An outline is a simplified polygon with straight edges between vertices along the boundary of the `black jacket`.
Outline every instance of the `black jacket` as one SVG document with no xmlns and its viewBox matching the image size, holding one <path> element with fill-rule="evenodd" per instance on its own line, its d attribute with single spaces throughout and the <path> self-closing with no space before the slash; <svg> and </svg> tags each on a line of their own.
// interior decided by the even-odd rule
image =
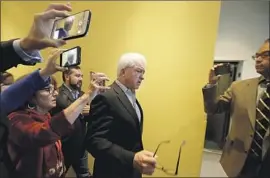
<svg viewBox="0 0 270 178">
<path fill-rule="evenodd" d="M 90 120 L 88 124 L 87 134 L 85 144 L 88 151 L 92 154 L 95 159 L 93 174 L 94 178 L 142 178 L 140 172 L 133 168 L 133 161 L 135 153 L 143 150 L 142 136 L 143 120 L 143 112 L 138 101 L 136 101 L 141 113 L 141 121 L 140 123 L 135 110 L 126 95 L 116 83 L 114 83 L 109 90 L 104 93 L 97 95 L 91 103 L 90 110 Z"/>
</svg>

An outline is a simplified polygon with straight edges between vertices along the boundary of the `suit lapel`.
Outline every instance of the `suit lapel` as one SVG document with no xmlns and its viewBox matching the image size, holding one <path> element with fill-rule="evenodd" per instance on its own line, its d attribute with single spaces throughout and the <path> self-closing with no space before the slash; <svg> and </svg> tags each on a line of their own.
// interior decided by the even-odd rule
<svg viewBox="0 0 270 178">
<path fill-rule="evenodd" d="M 249 119 L 253 129 L 255 130 L 256 113 L 257 94 L 258 90 L 259 78 L 255 78 L 254 80 L 249 80 L 251 81 L 247 83 L 246 96 L 249 96 L 247 97 L 246 98 L 248 106 L 247 108 L 249 115 Z"/>
<path fill-rule="evenodd" d="M 63 84 L 61 88 L 62 90 L 65 94 L 66 94 L 70 101 L 73 101 L 71 102 L 75 101 L 75 100 L 72 94 L 68 88 L 64 85 Z"/>
<path fill-rule="evenodd" d="M 139 108 L 141 116 L 140 124 L 141 134 L 143 130 L 143 119 L 144 121 L 143 116 L 143 111 L 140 104 L 136 98 L 136 102 Z"/>
<path fill-rule="evenodd" d="M 118 96 L 118 98 L 124 107 L 129 113 L 132 116 L 136 123 L 137 127 L 141 130 L 139 120 L 135 110 L 129 100 L 127 96 L 126 95 L 118 85 L 114 82 L 111 87 L 114 89 Z M 141 107 L 139 106 L 141 112 L 141 116 L 142 114 Z M 138 101 L 136 101 L 137 103 L 138 105 Z"/>
</svg>

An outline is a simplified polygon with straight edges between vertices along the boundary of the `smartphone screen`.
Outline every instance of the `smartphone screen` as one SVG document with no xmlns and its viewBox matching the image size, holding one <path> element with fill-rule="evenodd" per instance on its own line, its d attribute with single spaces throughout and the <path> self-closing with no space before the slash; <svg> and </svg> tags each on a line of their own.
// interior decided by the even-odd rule
<svg viewBox="0 0 270 178">
<path fill-rule="evenodd" d="M 87 33 L 89 28 L 91 16 L 91 11 L 87 10 L 82 12 L 81 12 L 62 19 L 59 19 L 55 20 L 53 27 L 52 33 L 51 34 L 51 38 L 56 39 L 66 39 L 64 40 L 71 39 L 85 36 Z"/>
<path fill-rule="evenodd" d="M 65 51 L 61 54 L 60 59 L 60 66 L 63 67 L 75 66 L 80 65 L 81 61 L 81 49 L 78 45 L 77 47 L 72 48 Z"/>
</svg>

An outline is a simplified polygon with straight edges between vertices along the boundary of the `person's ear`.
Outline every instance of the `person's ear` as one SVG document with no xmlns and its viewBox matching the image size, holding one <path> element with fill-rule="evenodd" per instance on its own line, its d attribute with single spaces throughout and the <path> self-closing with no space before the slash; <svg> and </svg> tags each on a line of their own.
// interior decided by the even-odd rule
<svg viewBox="0 0 270 178">
<path fill-rule="evenodd" d="M 120 74 L 120 76 L 125 76 L 126 72 L 126 69 L 121 69 Z"/>
<path fill-rule="evenodd" d="M 65 80 L 65 81 L 69 81 L 69 75 L 68 74 L 64 74 Z"/>
<path fill-rule="evenodd" d="M 35 98 L 32 98 L 28 103 L 27 105 L 28 109 L 35 109 L 36 107 L 36 105 L 37 103 Z"/>
</svg>

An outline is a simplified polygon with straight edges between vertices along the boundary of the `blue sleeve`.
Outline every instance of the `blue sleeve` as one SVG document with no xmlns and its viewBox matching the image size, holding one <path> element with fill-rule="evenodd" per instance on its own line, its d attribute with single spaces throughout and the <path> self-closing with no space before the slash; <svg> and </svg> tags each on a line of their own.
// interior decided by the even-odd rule
<svg viewBox="0 0 270 178">
<path fill-rule="evenodd" d="M 20 56 L 22 60 L 28 63 L 38 63 L 42 62 L 42 58 L 40 52 L 38 50 L 34 50 L 30 52 L 27 52 L 23 51 L 23 50 L 20 46 L 20 39 L 16 40 L 14 40 L 13 43 L 13 47 L 16 53 Z"/>
<path fill-rule="evenodd" d="M 6 112 L 4 113 L 9 113 L 20 107 L 25 104 L 25 102 L 29 100 L 33 95 L 35 92 L 47 86 L 50 82 L 50 78 L 42 78 L 40 75 L 39 70 L 35 71 L 24 78 L 18 81 L 13 84 L 8 88 L 1 93 L 1 99 L 0 97 L 1 105 L 1 111 Z"/>
</svg>

